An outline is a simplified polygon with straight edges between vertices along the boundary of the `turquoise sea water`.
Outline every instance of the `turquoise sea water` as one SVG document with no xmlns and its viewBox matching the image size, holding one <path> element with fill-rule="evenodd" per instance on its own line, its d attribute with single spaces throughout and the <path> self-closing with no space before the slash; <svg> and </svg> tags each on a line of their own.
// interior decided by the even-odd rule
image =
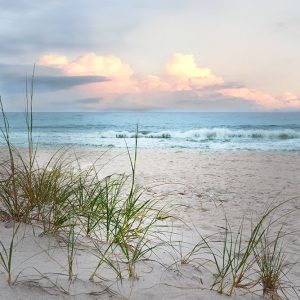
<svg viewBox="0 0 300 300">
<path fill-rule="evenodd" d="M 40 146 L 60 146 L 67 145 L 97 147 L 125 147 L 124 138 L 129 145 L 133 145 L 136 127 L 139 126 L 139 148 L 185 148 L 211 151 L 234 151 L 238 150 L 253 151 L 300 151 L 300 112 L 248 113 L 188 113 L 148 112 L 103 112 L 101 113 L 34 113 L 34 132 L 35 140 L 39 142 Z M 20 146 L 26 146 L 26 131 L 24 113 L 7 113 L 11 126 L 11 135 L 13 142 Z"/>
</svg>

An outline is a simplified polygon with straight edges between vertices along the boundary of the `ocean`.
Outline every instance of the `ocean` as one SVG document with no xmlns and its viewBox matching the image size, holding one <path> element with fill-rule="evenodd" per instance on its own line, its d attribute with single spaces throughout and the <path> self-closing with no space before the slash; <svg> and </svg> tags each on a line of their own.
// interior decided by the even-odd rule
<svg viewBox="0 0 300 300">
<path fill-rule="evenodd" d="M 109 147 L 122 148 L 126 147 L 125 140 L 131 148 L 134 144 L 134 139 L 137 126 L 138 126 L 138 148 L 154 148 L 195 149 L 203 151 L 300 151 L 300 112 L 236 113 L 209 113 L 203 112 L 187 113 L 165 112 L 109 112 L 81 113 L 75 112 L 73 113 L 34 113 L 34 138 L 40 147 L 65 146 L 88 147 Z M 12 142 L 21 147 L 26 145 L 27 138 L 24 113 L 8 113 Z M 5 143 L 1 137 L 0 144 Z"/>
</svg>

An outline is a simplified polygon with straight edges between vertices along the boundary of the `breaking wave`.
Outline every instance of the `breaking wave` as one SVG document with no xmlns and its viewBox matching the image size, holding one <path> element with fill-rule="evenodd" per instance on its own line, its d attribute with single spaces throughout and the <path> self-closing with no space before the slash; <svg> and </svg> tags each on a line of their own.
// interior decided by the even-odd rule
<svg viewBox="0 0 300 300">
<path fill-rule="evenodd" d="M 258 129 L 250 130 L 240 129 L 218 128 L 203 128 L 199 129 L 184 131 L 173 131 L 143 132 L 138 132 L 138 138 L 166 139 L 207 140 L 219 140 L 244 139 L 255 139 L 259 140 L 264 139 L 281 140 L 296 139 L 300 138 L 300 131 L 296 130 L 288 129 L 281 129 L 274 130 Z M 100 138 L 133 138 L 137 135 L 135 132 L 123 131 L 106 131 L 98 133 Z"/>
</svg>

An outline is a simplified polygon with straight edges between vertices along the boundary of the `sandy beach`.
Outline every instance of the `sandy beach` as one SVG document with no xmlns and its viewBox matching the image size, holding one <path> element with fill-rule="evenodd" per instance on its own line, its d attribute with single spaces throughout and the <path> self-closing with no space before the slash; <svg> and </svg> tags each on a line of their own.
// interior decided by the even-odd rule
<svg viewBox="0 0 300 300">
<path fill-rule="evenodd" d="M 76 254 L 76 280 L 69 284 L 66 275 L 66 249 L 58 236 L 42 235 L 40 227 L 21 224 L 18 234 L 18 242 L 14 248 L 13 273 L 17 279 L 13 287 L 7 284 L 4 273 L 0 275 L 0 299 L 221 299 L 230 299 L 210 289 L 213 279 L 213 267 L 205 251 L 197 253 L 186 263 L 182 263 L 185 256 L 200 240 L 200 236 L 209 236 L 218 233 L 225 223 L 225 215 L 233 228 L 237 228 L 244 217 L 246 231 L 250 228 L 251 221 L 256 220 L 265 209 L 273 203 L 300 196 L 300 154 L 296 152 L 202 152 L 192 150 L 162 150 L 140 149 L 138 154 L 136 179 L 138 183 L 146 189 L 147 196 L 159 198 L 159 204 L 166 209 L 172 217 L 168 220 L 165 237 L 167 243 L 156 250 L 156 254 L 137 264 L 137 279 L 115 280 L 109 270 L 99 270 L 99 277 L 94 283 L 88 280 L 97 260 L 91 249 L 91 242 L 86 238 L 82 238 Z M 291 263 L 299 262 L 300 244 L 300 211 L 300 197 L 288 202 L 274 213 L 273 219 L 280 217 L 279 222 L 287 233 L 284 244 L 288 259 Z M 108 151 L 96 164 L 104 177 L 116 172 L 130 174 L 130 164 L 126 150 L 113 150 Z M 83 167 L 88 168 L 104 150 L 82 149 L 75 150 Z M 6 245 L 9 241 L 13 226 L 11 222 L 0 222 L 0 238 Z M 262 290 L 258 286 L 254 295 L 241 288 L 231 299 L 259 299 Z M 300 265 L 296 263 L 287 276 L 299 292 Z M 50 150 L 40 150 L 38 160 L 42 163 L 49 156 Z M 290 291 L 288 299 L 297 299 L 296 293 Z M 285 212 L 289 212 L 285 217 L 281 217 Z"/>
</svg>

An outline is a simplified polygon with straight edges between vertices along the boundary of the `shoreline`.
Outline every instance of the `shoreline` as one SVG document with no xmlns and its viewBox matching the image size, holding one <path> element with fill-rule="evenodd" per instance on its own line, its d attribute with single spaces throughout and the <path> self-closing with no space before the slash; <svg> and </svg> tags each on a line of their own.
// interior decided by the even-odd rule
<svg viewBox="0 0 300 300">
<path fill-rule="evenodd" d="M 290 154 L 294 153 L 296 154 L 300 154 L 300 150 L 294 149 L 296 150 L 259 150 L 245 149 L 227 150 L 205 149 L 198 148 L 178 147 L 172 147 L 166 148 L 168 147 L 162 148 L 156 147 L 140 147 L 138 144 L 138 152 L 143 151 L 175 152 L 194 152 L 206 154 L 207 153 L 217 154 L 228 153 L 258 153 L 265 154 L 269 153 L 274 154 Z M 42 151 L 49 151 L 53 150 L 54 151 L 59 150 L 82 151 L 127 151 L 127 147 L 119 147 L 111 146 L 113 147 L 93 146 L 81 145 L 77 144 L 67 145 L 46 145 L 38 144 L 38 149 Z M 24 150 L 28 149 L 28 145 L 24 146 L 16 146 L 15 148 L 20 150 Z M 7 148 L 5 144 L 0 144 L 0 151 Z M 132 151 L 134 150 L 134 146 L 128 146 L 129 150 Z"/>
</svg>

